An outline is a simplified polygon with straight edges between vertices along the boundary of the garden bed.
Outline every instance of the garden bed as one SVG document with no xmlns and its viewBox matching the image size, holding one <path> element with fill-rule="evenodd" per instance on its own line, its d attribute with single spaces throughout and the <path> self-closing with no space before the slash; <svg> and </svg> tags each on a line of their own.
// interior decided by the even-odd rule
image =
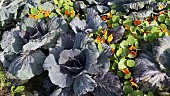
<svg viewBox="0 0 170 96">
<path fill-rule="evenodd" d="M 0 7 L 0 66 L 0 96 L 170 96 L 170 57 L 170 1 L 166 0 L 16 0 L 12 1 L 8 0 L 1 0 Z"/>
</svg>

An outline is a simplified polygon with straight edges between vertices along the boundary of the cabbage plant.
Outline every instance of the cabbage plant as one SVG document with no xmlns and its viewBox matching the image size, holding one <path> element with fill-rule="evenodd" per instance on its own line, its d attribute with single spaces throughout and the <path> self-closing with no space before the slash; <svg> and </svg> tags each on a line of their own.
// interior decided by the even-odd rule
<svg viewBox="0 0 170 96">
<path fill-rule="evenodd" d="M 120 96 L 122 91 L 121 92 L 121 87 L 120 82 L 117 76 L 110 72 L 108 74 L 110 63 L 107 53 L 103 51 L 103 52 L 99 53 L 93 40 L 87 37 L 89 36 L 83 33 L 77 33 L 69 32 L 63 35 L 62 35 L 58 41 L 58 44 L 54 47 L 56 48 L 50 48 L 50 52 L 49 56 L 45 59 L 43 66 L 44 70 L 48 70 L 48 74 L 52 83 L 59 86 L 54 92 L 51 96 L 81 96 L 84 94 L 90 93 L 94 95 L 95 96 L 105 96 L 103 95 L 112 96 Z"/>
<path fill-rule="evenodd" d="M 45 23 L 42 21 L 40 21 L 40 22 L 34 19 L 28 18 L 26 19 L 15 28 L 9 31 L 4 32 L 3 37 L 2 35 L 1 45 L 2 51 L 0 57 L 1 55 L 1 62 L 4 64 L 2 65 L 8 69 L 8 73 L 13 75 L 17 78 L 23 80 L 27 80 L 33 77 L 42 73 L 43 71 L 42 65 L 46 56 L 45 54 L 49 54 L 44 52 L 43 50 L 47 49 L 50 47 L 55 46 L 57 38 L 62 34 L 68 30 L 68 25 L 65 20 L 61 17 L 62 18 L 57 17 L 53 17 L 53 18 L 46 23 Z"/>
<path fill-rule="evenodd" d="M 136 66 L 133 73 L 134 75 L 135 81 L 138 83 L 142 90 L 147 91 L 152 91 L 157 94 L 162 95 L 164 95 L 169 94 L 170 90 L 169 84 L 170 86 L 170 79 L 169 63 L 169 59 L 170 37 L 166 37 L 160 38 L 157 41 L 144 44 L 141 44 L 142 53 L 140 54 L 138 58 L 136 58 Z"/>
</svg>

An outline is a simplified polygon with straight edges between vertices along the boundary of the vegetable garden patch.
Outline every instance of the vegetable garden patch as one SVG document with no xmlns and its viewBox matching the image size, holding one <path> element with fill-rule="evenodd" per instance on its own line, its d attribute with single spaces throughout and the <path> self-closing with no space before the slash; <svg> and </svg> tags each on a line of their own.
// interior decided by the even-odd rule
<svg viewBox="0 0 170 96">
<path fill-rule="evenodd" d="M 0 96 L 170 96 L 170 1 L 166 0 L 1 0 L 0 3 Z"/>
</svg>

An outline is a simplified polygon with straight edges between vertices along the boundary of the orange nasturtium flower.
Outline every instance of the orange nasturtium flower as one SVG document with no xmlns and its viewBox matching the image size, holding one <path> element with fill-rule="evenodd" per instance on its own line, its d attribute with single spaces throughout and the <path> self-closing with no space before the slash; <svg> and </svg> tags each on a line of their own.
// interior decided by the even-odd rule
<svg viewBox="0 0 170 96">
<path fill-rule="evenodd" d="M 103 38 L 101 38 L 101 42 L 103 42 L 104 44 L 105 40 L 104 38 Z"/>
<path fill-rule="evenodd" d="M 157 19 L 157 16 L 154 16 L 154 21 L 158 20 Z"/>
<path fill-rule="evenodd" d="M 98 35 L 97 38 L 95 40 L 96 43 L 101 43 L 101 39 Z"/>
<path fill-rule="evenodd" d="M 113 54 L 115 53 L 115 49 L 113 47 L 111 51 L 112 51 L 112 55 Z"/>
<path fill-rule="evenodd" d="M 130 28 L 128 24 L 126 24 L 125 27 L 126 30 L 130 30 Z"/>
<path fill-rule="evenodd" d="M 134 24 L 137 26 L 140 25 L 141 21 L 140 23 L 140 20 L 134 20 Z"/>
<path fill-rule="evenodd" d="M 76 17 L 79 18 L 80 18 L 80 14 L 76 14 Z"/>
<path fill-rule="evenodd" d="M 128 68 L 126 68 L 121 71 L 125 74 L 129 74 L 130 72 Z"/>
<path fill-rule="evenodd" d="M 102 31 L 102 34 L 105 36 L 107 36 L 108 32 L 107 29 L 104 29 L 104 31 Z"/>
<path fill-rule="evenodd" d="M 36 17 L 32 14 L 28 14 L 29 18 L 34 18 Z"/>
<path fill-rule="evenodd" d="M 132 76 L 130 80 L 129 80 L 131 84 L 131 86 L 135 86 L 138 87 L 138 85 L 133 81 L 133 77 Z"/>
<path fill-rule="evenodd" d="M 159 14 L 164 14 L 165 12 L 164 11 L 160 11 Z"/>
<path fill-rule="evenodd" d="M 44 15 L 44 17 L 48 17 L 50 14 L 49 10 L 48 12 L 47 10 Z"/>
<path fill-rule="evenodd" d="M 107 39 L 107 42 L 110 43 L 113 39 L 113 35 L 111 34 L 110 34 Z"/>
<path fill-rule="evenodd" d="M 131 52 L 134 48 L 135 51 L 136 47 L 136 46 L 131 45 L 133 46 L 129 47 L 129 49 Z"/>
<path fill-rule="evenodd" d="M 102 15 L 100 19 L 102 20 L 106 20 L 107 18 L 107 16 L 105 14 L 103 17 Z"/>
<path fill-rule="evenodd" d="M 65 10 L 65 15 L 69 16 L 67 15 L 69 15 L 69 11 L 67 10 Z"/>
<path fill-rule="evenodd" d="M 161 31 L 166 33 L 168 31 L 165 29 L 161 28 Z"/>
<path fill-rule="evenodd" d="M 130 51 L 129 54 L 132 54 L 135 58 L 137 55 L 138 54 L 134 51 Z"/>
</svg>

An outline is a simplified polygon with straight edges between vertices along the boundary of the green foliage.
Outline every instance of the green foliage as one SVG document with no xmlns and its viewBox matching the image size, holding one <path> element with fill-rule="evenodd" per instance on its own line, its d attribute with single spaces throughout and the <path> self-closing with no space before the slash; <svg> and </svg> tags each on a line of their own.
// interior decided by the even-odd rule
<svg viewBox="0 0 170 96">
<path fill-rule="evenodd" d="M 38 10 L 37 9 L 33 7 L 33 8 L 30 9 L 31 14 L 35 15 L 38 14 Z"/>
<path fill-rule="evenodd" d="M 10 92 L 12 96 L 15 96 L 16 93 L 19 93 L 25 90 L 25 86 L 16 86 L 18 87 L 12 86 L 11 88 L 11 92 Z"/>
<path fill-rule="evenodd" d="M 58 0 L 60 1 L 57 0 L 53 0 L 54 4 L 55 2 L 56 7 L 55 12 L 59 15 L 64 17 L 67 21 L 71 21 L 75 16 L 76 15 L 74 9 L 73 5 L 74 5 L 72 1 L 70 0 Z"/>
</svg>

